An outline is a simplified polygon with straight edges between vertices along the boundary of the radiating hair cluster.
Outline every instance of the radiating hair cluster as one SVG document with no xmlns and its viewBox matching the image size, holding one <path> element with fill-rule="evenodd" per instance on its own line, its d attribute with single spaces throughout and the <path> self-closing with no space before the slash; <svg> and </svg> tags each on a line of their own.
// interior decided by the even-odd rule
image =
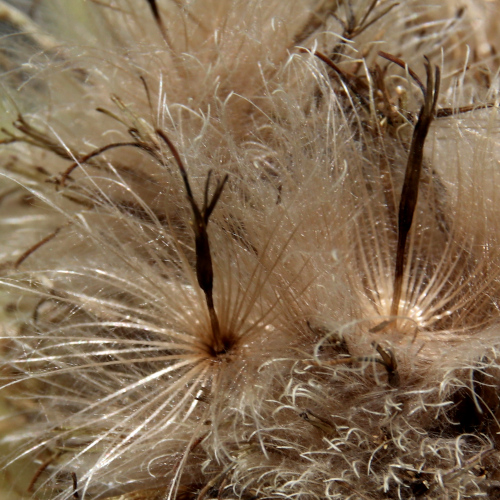
<svg viewBox="0 0 500 500">
<path fill-rule="evenodd" d="M 500 498 L 500 234 L 498 96 L 498 4 L 487 0 L 432 2 L 377 0 L 171 0 L 14 0 L 0 3 L 0 204 L 1 436 L 2 498 L 59 500 L 276 499 L 439 499 Z"/>
</svg>

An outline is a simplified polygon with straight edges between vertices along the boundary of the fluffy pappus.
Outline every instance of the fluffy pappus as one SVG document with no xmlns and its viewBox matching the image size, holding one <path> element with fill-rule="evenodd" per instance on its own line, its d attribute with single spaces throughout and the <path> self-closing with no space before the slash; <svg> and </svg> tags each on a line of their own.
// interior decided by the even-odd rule
<svg viewBox="0 0 500 500">
<path fill-rule="evenodd" d="M 496 190 L 498 171 L 496 6 L 491 2 L 445 2 L 438 6 L 421 1 L 280 1 L 41 0 L 30 3 L 18 1 L 0 3 L 1 45 L 0 219 L 3 241 L 0 251 L 2 466 L 5 498 L 151 500 L 208 498 L 395 499 L 495 498 L 499 490 L 499 252 L 500 216 Z"/>
</svg>

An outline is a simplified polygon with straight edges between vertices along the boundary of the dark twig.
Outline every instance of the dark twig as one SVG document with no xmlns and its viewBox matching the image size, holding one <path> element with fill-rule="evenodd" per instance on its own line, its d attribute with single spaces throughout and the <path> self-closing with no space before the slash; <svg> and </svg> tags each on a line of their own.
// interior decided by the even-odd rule
<svg viewBox="0 0 500 500">
<path fill-rule="evenodd" d="M 449 107 L 445 108 L 441 108 L 436 111 L 436 118 L 444 118 L 452 116 L 471 112 L 496 107 L 496 103 L 488 103 L 481 105 L 468 105 L 457 108 L 451 108 Z"/>
<path fill-rule="evenodd" d="M 359 24 L 359 27 L 362 27 L 367 20 L 367 19 L 376 6 L 379 0 L 372 0 L 371 4 L 369 6 L 366 10 L 364 14 L 360 20 L 358 24 Z"/>
<path fill-rule="evenodd" d="M 16 269 L 33 253 L 41 247 L 56 237 L 61 229 L 60 227 L 54 231 L 32 246 L 19 257 L 14 264 L 14 266 Z"/>
<path fill-rule="evenodd" d="M 197 500 L 203 500 L 211 489 L 216 487 L 218 482 L 222 483 L 226 475 L 234 466 L 234 464 L 232 464 L 218 474 L 205 485 L 200 491 L 197 497 Z M 219 495 L 221 486 L 219 486 L 217 495 Z"/>
<path fill-rule="evenodd" d="M 398 225 L 398 238 L 391 312 L 391 316 L 397 316 L 402 292 L 402 287 L 407 241 L 417 203 L 420 177 L 422 168 L 424 144 L 431 124 L 434 117 L 440 86 L 440 69 L 436 65 L 434 72 L 427 59 L 426 65 L 427 79 L 424 103 L 420 111 L 414 130 L 408 158 L 405 176 L 399 208 Z"/>
<path fill-rule="evenodd" d="M 334 366 L 347 365 L 365 362 L 381 364 L 386 370 L 388 375 L 388 384 L 392 387 L 398 387 L 400 383 L 400 377 L 398 371 L 398 366 L 396 358 L 392 351 L 385 350 L 374 342 L 372 345 L 377 351 L 380 357 L 368 356 L 352 356 L 333 359 L 317 362 L 313 362 L 314 365 L 319 366 L 325 365 L 326 366 Z"/>
<path fill-rule="evenodd" d="M 371 20 L 367 21 L 369 15 L 375 7 L 379 0 L 373 0 L 372 4 L 366 12 L 363 18 L 356 29 L 353 31 L 352 36 L 357 36 L 367 29 L 387 14 L 394 8 L 400 4 L 398 3 L 394 3 L 385 8 L 384 10 L 372 18 Z"/>
<path fill-rule="evenodd" d="M 151 95 L 146 79 L 142 76 L 142 75 L 139 77 L 143 85 L 146 95 L 150 112 L 151 112 L 152 117 L 154 113 Z"/>
<path fill-rule="evenodd" d="M 369 101 L 360 93 L 359 88 L 358 78 L 356 76 L 346 72 L 333 62 L 333 60 L 319 51 L 315 51 L 313 54 L 319 59 L 332 69 L 337 76 L 341 83 L 355 95 L 366 109 L 369 109 L 370 107 Z M 301 52 L 309 52 L 304 49 L 300 49 Z"/>
<path fill-rule="evenodd" d="M 313 11 L 310 14 L 307 20 L 300 31 L 295 34 L 293 41 L 295 45 L 302 43 L 314 33 L 322 26 L 324 25 L 330 16 L 335 17 L 336 19 L 335 12 L 339 6 L 339 2 L 336 0 L 325 0 Z M 344 21 L 338 20 L 342 23 Z"/>
<path fill-rule="evenodd" d="M 102 147 L 98 148 L 95 150 L 82 157 L 75 162 L 74 162 L 63 172 L 59 181 L 60 185 L 64 186 L 68 178 L 73 171 L 78 167 L 86 163 L 93 158 L 98 156 L 102 154 L 107 151 L 118 148 L 125 147 L 135 147 L 147 152 L 153 156 L 154 156 L 154 150 L 146 144 L 138 142 L 119 142 L 117 143 L 112 143 Z"/>
<path fill-rule="evenodd" d="M 10 136 L 18 141 L 22 141 L 47 150 L 51 151 L 63 159 L 72 159 L 72 152 L 69 151 L 67 147 L 49 139 L 45 134 L 34 127 L 24 120 L 23 116 L 19 113 L 17 120 L 12 123 L 14 127 L 25 135 L 25 137 L 19 137 L 9 134 Z"/>
<path fill-rule="evenodd" d="M 42 463 L 35 473 L 28 486 L 27 491 L 29 493 L 33 493 L 34 489 L 36 483 L 40 477 L 51 464 L 61 456 L 60 451 L 50 457 Z"/>
<path fill-rule="evenodd" d="M 165 26 L 161 17 L 157 4 L 157 0 L 146 0 L 150 7 L 151 11 L 163 38 L 168 47 L 172 50 L 172 45 Z"/>
<path fill-rule="evenodd" d="M 382 363 L 386 369 L 388 376 L 388 384 L 392 387 L 398 387 L 400 384 L 400 378 L 397 367 L 398 369 L 397 361 L 393 352 L 388 350 L 384 350 L 379 344 L 374 343 L 373 345 L 381 357 L 382 359 Z"/>
<path fill-rule="evenodd" d="M 77 477 L 75 472 L 73 472 L 71 473 L 73 484 L 73 498 L 77 500 L 80 498 L 78 491 L 78 484 Z"/>
<path fill-rule="evenodd" d="M 157 133 L 167 145 L 175 159 L 180 171 L 186 190 L 189 203 L 193 212 L 193 229 L 195 237 L 196 261 L 196 268 L 198 284 L 205 294 L 206 300 L 211 322 L 214 354 L 225 352 L 225 347 L 222 339 L 217 315 L 215 309 L 213 299 L 213 268 L 208 234 L 207 228 L 210 216 L 216 205 L 222 193 L 225 184 L 229 175 L 224 176 L 223 180 L 217 184 L 211 200 L 209 198 L 209 193 L 210 181 L 212 172 L 209 170 L 205 185 L 203 206 L 200 209 L 194 198 L 189 181 L 188 175 L 178 151 L 170 140 L 161 130 L 156 130 Z"/>
<path fill-rule="evenodd" d="M 408 73 L 419 87 L 423 94 L 425 100 L 426 97 L 426 89 L 424 85 L 416 73 L 401 59 L 391 54 L 379 50 L 378 54 L 382 57 L 393 63 L 398 65 L 406 71 L 408 71 Z"/>
</svg>

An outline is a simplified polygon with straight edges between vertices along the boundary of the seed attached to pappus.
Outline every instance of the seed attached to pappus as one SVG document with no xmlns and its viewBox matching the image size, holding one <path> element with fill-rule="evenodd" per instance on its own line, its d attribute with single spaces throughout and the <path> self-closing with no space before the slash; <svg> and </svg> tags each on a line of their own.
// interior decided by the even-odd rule
<svg viewBox="0 0 500 500">
<path fill-rule="evenodd" d="M 499 239 L 497 95 L 497 6 L 485 1 L 431 5 L 420 0 L 278 1 L 38 0 L 28 13 L 22 0 L 0 2 L 2 110 L 0 128 L 0 284 L 2 447 L 1 499 L 96 500 L 279 499 L 482 498 L 495 495 L 499 463 Z"/>
</svg>

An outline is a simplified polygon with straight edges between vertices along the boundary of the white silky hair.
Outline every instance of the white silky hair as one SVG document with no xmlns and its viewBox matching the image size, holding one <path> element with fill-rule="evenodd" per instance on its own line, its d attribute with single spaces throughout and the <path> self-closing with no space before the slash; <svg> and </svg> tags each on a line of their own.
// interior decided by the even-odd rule
<svg viewBox="0 0 500 500">
<path fill-rule="evenodd" d="M 164 0 L 21 0 L 1 3 L 0 221 L 2 234 L 0 261 L 2 498 L 159 500 L 196 498 L 399 499 L 494 498 L 500 494 L 499 299 L 500 204 L 498 199 L 499 172 L 497 3 L 480 1 L 299 0 Z M 415 196 L 407 238 L 401 213 Z M 407 181 L 418 170 L 417 181 Z"/>
</svg>

